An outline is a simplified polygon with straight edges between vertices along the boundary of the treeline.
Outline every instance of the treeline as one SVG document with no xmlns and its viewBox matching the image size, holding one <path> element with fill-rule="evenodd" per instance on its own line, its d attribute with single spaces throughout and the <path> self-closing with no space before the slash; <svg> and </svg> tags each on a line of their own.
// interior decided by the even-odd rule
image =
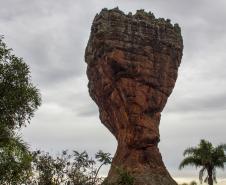
<svg viewBox="0 0 226 185">
<path fill-rule="evenodd" d="M 20 185 L 24 184 L 29 185 L 97 185 L 102 183 L 104 179 L 98 176 L 99 170 L 103 165 L 107 165 L 111 163 L 111 158 L 109 153 L 105 153 L 100 150 L 95 156 L 95 160 L 89 157 L 86 151 L 80 153 L 76 151 L 69 153 L 68 151 L 64 151 L 58 156 L 54 157 L 47 153 L 39 151 L 35 151 L 26 156 L 28 158 L 23 158 L 24 161 L 17 161 L 16 156 L 7 156 L 12 158 L 11 159 L 7 158 L 7 166 L 2 164 L 5 162 L 1 160 L 1 167 L 6 167 L 1 169 L 1 174 L 0 185 Z"/>
</svg>

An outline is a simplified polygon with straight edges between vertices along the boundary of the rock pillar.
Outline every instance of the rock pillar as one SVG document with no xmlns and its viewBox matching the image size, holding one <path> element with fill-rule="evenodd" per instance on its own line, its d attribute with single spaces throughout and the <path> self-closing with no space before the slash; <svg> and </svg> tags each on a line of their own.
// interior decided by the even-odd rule
<svg viewBox="0 0 226 185">
<path fill-rule="evenodd" d="M 116 166 L 120 167 L 130 172 L 135 178 L 135 185 L 176 185 L 176 182 L 172 179 L 164 165 L 161 155 L 158 148 L 158 142 L 160 141 L 159 128 L 161 113 L 174 87 L 177 78 L 178 70 L 182 56 L 183 45 L 180 28 L 177 24 L 172 25 L 169 19 L 156 19 L 152 13 L 139 10 L 133 15 L 130 12 L 127 16 L 117 8 L 110 10 L 104 9 L 95 17 L 92 25 L 91 34 L 86 48 L 85 59 L 87 66 L 87 74 L 89 81 L 88 87 L 90 95 L 99 108 L 101 122 L 105 125 L 118 141 L 118 147 L 113 160 L 112 166 L 107 178 L 108 182 L 115 182 L 117 178 L 117 174 L 114 168 Z"/>
</svg>

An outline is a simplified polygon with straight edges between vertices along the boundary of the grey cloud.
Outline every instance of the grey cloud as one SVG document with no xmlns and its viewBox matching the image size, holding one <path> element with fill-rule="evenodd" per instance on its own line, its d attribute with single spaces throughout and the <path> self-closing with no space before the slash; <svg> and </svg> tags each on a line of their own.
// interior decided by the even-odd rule
<svg viewBox="0 0 226 185">
<path fill-rule="evenodd" d="M 14 4 L 14 10 L 12 13 L 3 11 L 3 14 L 13 17 L 10 21 L 7 19 L 2 21 L 1 25 L 4 29 L 2 30 L 5 35 L 6 39 L 13 43 L 11 47 L 15 49 L 16 54 L 24 58 L 31 67 L 33 71 L 32 75 L 35 80 L 44 85 L 49 85 L 60 82 L 74 76 L 79 76 L 85 73 L 85 68 L 84 55 L 85 45 L 88 39 L 89 32 L 86 12 L 82 10 L 84 9 L 84 4 L 72 3 L 75 1 L 69 1 L 66 4 L 59 1 L 59 3 L 55 3 L 52 1 L 30 1 L 24 6 L 23 1 L 19 1 L 22 3 Z M 9 6 L 9 4 L 5 2 L 5 6 Z M 19 37 L 15 37 L 15 34 L 20 35 Z M 76 16 L 74 16 L 75 11 L 77 12 Z M 22 49 L 17 49 L 22 47 Z"/>
<path fill-rule="evenodd" d="M 53 107 L 54 105 L 42 106 L 39 111 L 36 113 L 37 115 L 32 121 L 31 125 L 23 130 L 24 140 L 30 144 L 32 149 L 40 149 L 51 152 L 56 154 L 56 151 L 60 151 L 64 149 L 75 150 L 82 151 L 87 150 L 91 156 L 100 149 L 102 149 L 107 152 L 114 153 L 116 146 L 116 141 L 114 138 L 100 122 L 97 115 L 91 119 L 85 118 L 80 118 L 72 113 L 68 111 L 63 108 L 59 110 Z"/>
<path fill-rule="evenodd" d="M 193 112 L 200 112 L 219 111 L 226 110 L 226 102 L 223 100 L 226 100 L 226 91 L 225 93 L 219 94 L 213 96 L 203 97 L 182 97 L 177 103 L 172 105 L 169 108 L 168 106 L 167 112 L 186 113 Z"/>
<path fill-rule="evenodd" d="M 97 106 L 93 104 L 89 104 L 89 105 L 81 107 L 78 107 L 77 110 L 77 115 L 81 117 L 90 117 L 99 115 Z"/>
</svg>

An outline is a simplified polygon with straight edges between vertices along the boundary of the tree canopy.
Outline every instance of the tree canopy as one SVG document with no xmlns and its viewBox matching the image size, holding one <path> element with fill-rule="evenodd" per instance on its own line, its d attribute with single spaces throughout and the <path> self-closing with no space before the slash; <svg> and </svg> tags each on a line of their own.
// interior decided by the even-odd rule
<svg viewBox="0 0 226 185">
<path fill-rule="evenodd" d="M 4 42 L 2 37 L 0 37 L 0 123 L 1 127 L 6 127 L 12 129 L 19 127 L 26 124 L 26 122 L 29 122 L 35 111 L 41 103 L 41 98 L 38 90 L 31 82 L 30 75 L 30 71 L 28 65 L 24 62 L 22 58 L 17 57 L 12 53 L 12 49 L 8 48 Z"/>
</svg>

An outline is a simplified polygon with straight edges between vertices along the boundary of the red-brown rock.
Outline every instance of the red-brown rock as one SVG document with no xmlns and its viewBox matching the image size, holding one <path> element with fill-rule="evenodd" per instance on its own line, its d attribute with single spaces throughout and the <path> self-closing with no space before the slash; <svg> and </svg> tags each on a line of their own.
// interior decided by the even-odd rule
<svg viewBox="0 0 226 185">
<path fill-rule="evenodd" d="M 167 20 L 161 18 L 156 19 L 152 13 L 148 13 L 142 10 L 138 10 L 134 16 L 130 13 L 126 15 L 116 8 L 111 10 L 103 9 L 95 18 L 93 22 L 90 38 L 86 49 L 85 58 L 87 65 L 87 74 L 89 81 L 88 87 L 90 95 L 99 107 L 100 117 L 101 121 L 110 131 L 114 135 L 118 142 L 118 147 L 114 157 L 112 166 L 107 179 L 110 182 L 115 182 L 117 178 L 117 174 L 114 168 L 116 166 L 120 167 L 130 172 L 135 178 L 135 185 L 176 185 L 176 183 L 170 176 L 165 167 L 160 153 L 158 147 L 158 143 L 160 139 L 159 132 L 159 124 L 162 111 L 174 87 L 177 77 L 177 72 L 181 61 L 183 46 L 180 28 L 177 24 L 173 25 Z"/>
</svg>

